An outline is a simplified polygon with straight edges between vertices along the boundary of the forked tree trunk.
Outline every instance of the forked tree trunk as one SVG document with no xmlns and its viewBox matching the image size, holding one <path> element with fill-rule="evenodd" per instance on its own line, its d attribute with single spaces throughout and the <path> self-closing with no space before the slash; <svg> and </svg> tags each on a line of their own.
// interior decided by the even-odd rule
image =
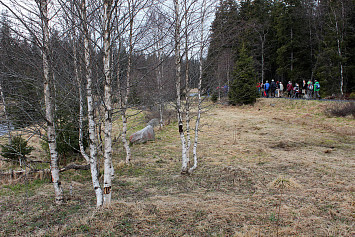
<svg viewBox="0 0 355 237">
<path fill-rule="evenodd" d="M 186 152 L 187 152 L 186 147 L 186 141 L 183 128 L 183 121 L 181 105 L 181 96 L 180 92 L 181 88 L 181 66 L 180 45 L 181 45 L 180 40 L 180 25 L 181 27 L 180 19 L 179 6 L 179 2 L 178 0 L 174 0 L 175 26 L 175 50 L 174 48 L 175 54 L 175 60 L 176 82 L 176 91 L 177 95 L 176 105 L 178 121 L 178 127 L 181 141 L 182 149 L 182 164 L 181 173 L 183 174 L 187 174 L 188 172 L 188 162 Z"/>
<path fill-rule="evenodd" d="M 111 29 L 112 0 L 104 0 L 104 37 L 103 41 L 104 47 L 104 55 L 103 60 L 105 80 L 104 96 L 105 100 L 105 115 L 104 144 L 104 205 L 111 205 L 111 194 L 112 180 L 114 173 L 112 162 L 112 104 L 112 99 L 111 66 L 110 60 L 111 58 Z"/>
<path fill-rule="evenodd" d="M 193 158 L 194 162 L 192 167 L 189 169 L 189 173 L 192 173 L 197 167 L 198 161 L 197 152 L 198 138 L 199 126 L 201 115 L 202 98 L 201 97 L 202 82 L 203 68 L 203 62 L 204 42 L 204 25 L 206 10 L 206 0 L 203 0 L 201 10 L 201 31 L 200 42 L 199 63 L 199 71 L 198 92 L 198 108 L 196 121 L 195 126 L 195 133 L 193 149 Z"/>
<path fill-rule="evenodd" d="M 54 108 L 52 98 L 51 84 L 50 63 L 49 35 L 48 3 L 47 0 L 40 0 L 40 7 L 41 21 L 43 37 L 43 45 L 42 56 L 43 64 L 44 86 L 44 95 L 46 111 L 47 131 L 48 142 L 51 160 L 50 167 L 51 165 L 51 170 L 52 180 L 55 192 L 55 202 L 58 204 L 62 204 L 64 201 L 64 197 L 59 175 L 58 156 L 57 150 L 56 135 L 54 119 Z"/>
<path fill-rule="evenodd" d="M 99 176 L 97 160 L 97 149 L 95 128 L 94 111 L 93 97 L 92 88 L 92 73 L 90 65 L 90 57 L 89 38 L 89 34 L 87 24 L 86 4 L 85 0 L 81 0 L 81 6 L 82 30 L 84 34 L 84 51 L 85 77 L 87 81 L 87 92 L 88 114 L 89 129 L 90 157 L 90 167 L 93 185 L 96 196 L 97 202 L 97 207 L 101 207 L 103 204 L 103 196 L 101 187 L 99 181 Z"/>
</svg>

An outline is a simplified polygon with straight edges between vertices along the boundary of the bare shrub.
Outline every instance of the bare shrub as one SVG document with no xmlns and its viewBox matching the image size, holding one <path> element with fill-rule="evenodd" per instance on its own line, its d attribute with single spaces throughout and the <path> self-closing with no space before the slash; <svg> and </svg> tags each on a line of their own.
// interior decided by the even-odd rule
<svg viewBox="0 0 355 237">
<path fill-rule="evenodd" d="M 345 117 L 351 115 L 355 118 L 355 103 L 353 102 L 348 102 L 350 103 L 339 104 L 335 104 L 330 106 L 326 108 L 325 113 L 327 116 L 332 117 Z"/>
</svg>

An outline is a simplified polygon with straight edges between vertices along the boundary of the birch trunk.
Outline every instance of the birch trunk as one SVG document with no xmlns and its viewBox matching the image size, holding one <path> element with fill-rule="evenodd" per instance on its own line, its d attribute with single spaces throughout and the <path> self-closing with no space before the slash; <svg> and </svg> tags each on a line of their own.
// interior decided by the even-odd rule
<svg viewBox="0 0 355 237">
<path fill-rule="evenodd" d="M 203 0 L 202 4 L 201 13 L 201 35 L 200 42 L 199 63 L 199 70 L 198 91 L 198 108 L 196 121 L 195 126 L 195 133 L 193 149 L 193 158 L 194 162 L 193 166 L 189 169 L 189 173 L 191 173 L 197 168 L 198 160 L 197 154 L 198 138 L 199 126 L 201 115 L 202 98 L 201 97 L 202 80 L 203 70 L 203 62 L 204 42 L 204 23 L 206 11 L 206 0 Z"/>
<path fill-rule="evenodd" d="M 181 88 L 181 67 L 180 44 L 180 23 L 179 2 L 178 0 L 174 0 L 175 20 L 175 50 L 174 48 L 175 54 L 175 60 L 176 82 L 176 86 L 177 98 L 176 105 L 178 120 L 178 125 L 181 142 L 182 148 L 182 163 L 181 174 L 186 174 L 188 171 L 188 163 L 186 153 L 186 142 L 183 127 L 183 122 L 181 106 L 181 96 L 180 92 Z"/>
<path fill-rule="evenodd" d="M 76 81 L 78 85 L 79 95 L 79 146 L 81 155 L 82 155 L 87 162 L 88 164 L 90 161 L 90 157 L 86 154 L 83 143 L 83 121 L 84 107 L 82 89 L 82 83 L 81 78 L 79 74 L 78 64 L 77 57 L 77 50 L 75 40 L 76 40 L 76 36 L 75 29 L 73 31 L 73 44 L 74 72 Z"/>
<path fill-rule="evenodd" d="M 46 111 L 47 131 L 48 142 L 51 160 L 50 167 L 51 165 L 51 170 L 52 180 L 55 192 L 55 202 L 58 204 L 62 204 L 64 201 L 64 197 L 59 175 L 58 156 L 57 150 L 56 135 L 54 119 L 54 108 L 52 98 L 51 84 L 50 65 L 49 32 L 48 5 L 47 0 L 40 0 L 40 7 L 41 19 L 43 38 L 43 45 L 42 56 L 43 64 L 44 86 L 44 95 Z"/>
<path fill-rule="evenodd" d="M 0 93 L 3 105 L 3 109 L 5 117 L 7 124 L 8 140 L 8 144 L 11 144 L 12 142 L 11 128 L 12 126 L 10 119 L 9 119 L 6 107 L 6 102 L 2 87 L 2 82 L 0 82 Z"/>
<path fill-rule="evenodd" d="M 265 66 L 264 54 L 265 38 L 265 34 L 261 35 L 263 36 L 260 35 L 261 41 L 261 64 L 262 70 L 261 68 L 262 72 L 261 71 L 262 78 L 262 84 L 264 84 L 265 68 L 264 70 Z"/>
<path fill-rule="evenodd" d="M 338 55 L 340 59 L 341 60 L 342 60 L 341 44 L 340 41 L 341 35 L 340 37 L 338 22 L 335 15 L 336 32 L 337 36 L 337 49 Z M 343 94 L 344 79 L 343 72 L 343 65 L 341 61 L 340 60 L 340 91 L 342 96 Z"/>
<path fill-rule="evenodd" d="M 159 122 L 160 128 L 161 130 L 163 127 L 163 109 L 164 105 L 163 105 L 162 92 L 162 87 L 163 69 L 162 54 L 161 50 L 162 51 L 160 46 L 158 42 L 158 59 L 159 67 L 156 69 L 158 70 L 157 77 L 158 92 L 159 100 L 159 112 L 160 118 Z"/>
<path fill-rule="evenodd" d="M 90 160 L 90 167 L 93 185 L 96 196 L 97 202 L 97 207 L 101 207 L 103 204 L 103 196 L 101 187 L 99 181 L 99 176 L 97 160 L 97 149 L 95 128 L 94 111 L 93 101 L 92 84 L 92 73 L 90 65 L 90 57 L 89 38 L 89 34 L 87 24 L 86 8 L 86 4 L 85 0 L 81 1 L 82 24 L 82 28 L 84 35 L 84 50 L 85 72 L 85 77 L 87 81 L 87 88 L 88 118 L 89 126 Z"/>
<path fill-rule="evenodd" d="M 111 65 L 110 61 L 111 57 L 111 36 L 110 32 L 111 20 L 111 14 L 112 0 L 104 0 L 104 55 L 103 60 L 105 80 L 104 96 L 105 102 L 105 115 L 104 144 L 104 205 L 110 206 L 111 202 L 111 192 L 113 172 L 112 157 L 112 100 L 112 86 L 111 71 L 110 67 Z"/>
<path fill-rule="evenodd" d="M 189 60 L 188 51 L 189 53 L 188 42 L 189 39 L 188 34 L 188 13 L 187 2 L 186 0 L 184 1 L 185 7 L 185 12 L 184 16 L 185 26 L 185 59 L 186 63 L 185 70 L 185 106 L 186 132 L 186 141 L 187 139 L 186 146 L 186 161 L 188 165 L 189 163 L 189 153 L 191 144 L 190 129 L 190 112 L 189 91 Z"/>
<path fill-rule="evenodd" d="M 130 91 L 130 83 L 131 69 L 132 63 L 131 63 L 133 51 L 133 24 L 134 16 L 133 9 L 131 9 L 131 5 L 129 0 L 128 2 L 129 10 L 129 49 L 127 67 L 126 84 L 126 88 L 125 95 L 122 108 L 122 121 L 123 125 L 122 132 L 122 141 L 124 145 L 126 152 L 126 163 L 129 164 L 131 160 L 131 153 L 129 145 L 129 143 L 126 138 L 127 134 L 127 119 L 126 112 L 128 104 L 128 100 Z"/>
</svg>

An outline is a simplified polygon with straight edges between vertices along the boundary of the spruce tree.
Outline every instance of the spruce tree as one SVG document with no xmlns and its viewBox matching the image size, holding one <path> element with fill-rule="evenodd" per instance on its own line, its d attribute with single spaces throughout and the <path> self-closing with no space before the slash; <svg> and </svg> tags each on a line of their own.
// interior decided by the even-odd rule
<svg viewBox="0 0 355 237">
<path fill-rule="evenodd" d="M 248 56 L 247 50 L 244 44 L 243 44 L 241 49 L 239 55 L 235 68 L 233 72 L 233 81 L 231 84 L 229 92 L 229 100 L 230 104 L 234 105 L 253 104 L 256 102 L 257 95 L 256 82 L 256 76 L 253 63 L 253 58 L 250 56 Z"/>
</svg>

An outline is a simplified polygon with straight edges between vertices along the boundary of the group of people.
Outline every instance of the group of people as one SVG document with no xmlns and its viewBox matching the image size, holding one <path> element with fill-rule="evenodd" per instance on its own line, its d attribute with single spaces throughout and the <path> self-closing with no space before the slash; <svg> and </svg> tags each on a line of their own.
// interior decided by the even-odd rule
<svg viewBox="0 0 355 237">
<path fill-rule="evenodd" d="M 259 82 L 257 85 L 258 91 L 261 93 L 262 97 L 267 97 L 265 98 L 274 97 L 283 97 L 283 94 L 286 93 L 288 97 L 293 98 L 303 98 L 310 99 L 314 98 L 316 99 L 320 99 L 320 95 L 319 93 L 320 89 L 320 85 L 318 81 L 316 79 L 314 83 L 314 85 L 310 79 L 307 83 L 304 79 L 301 86 L 297 83 L 295 83 L 294 87 L 291 81 L 288 82 L 285 89 L 283 83 L 278 81 L 276 83 L 273 78 L 270 84 L 267 80 L 265 84 Z"/>
</svg>

